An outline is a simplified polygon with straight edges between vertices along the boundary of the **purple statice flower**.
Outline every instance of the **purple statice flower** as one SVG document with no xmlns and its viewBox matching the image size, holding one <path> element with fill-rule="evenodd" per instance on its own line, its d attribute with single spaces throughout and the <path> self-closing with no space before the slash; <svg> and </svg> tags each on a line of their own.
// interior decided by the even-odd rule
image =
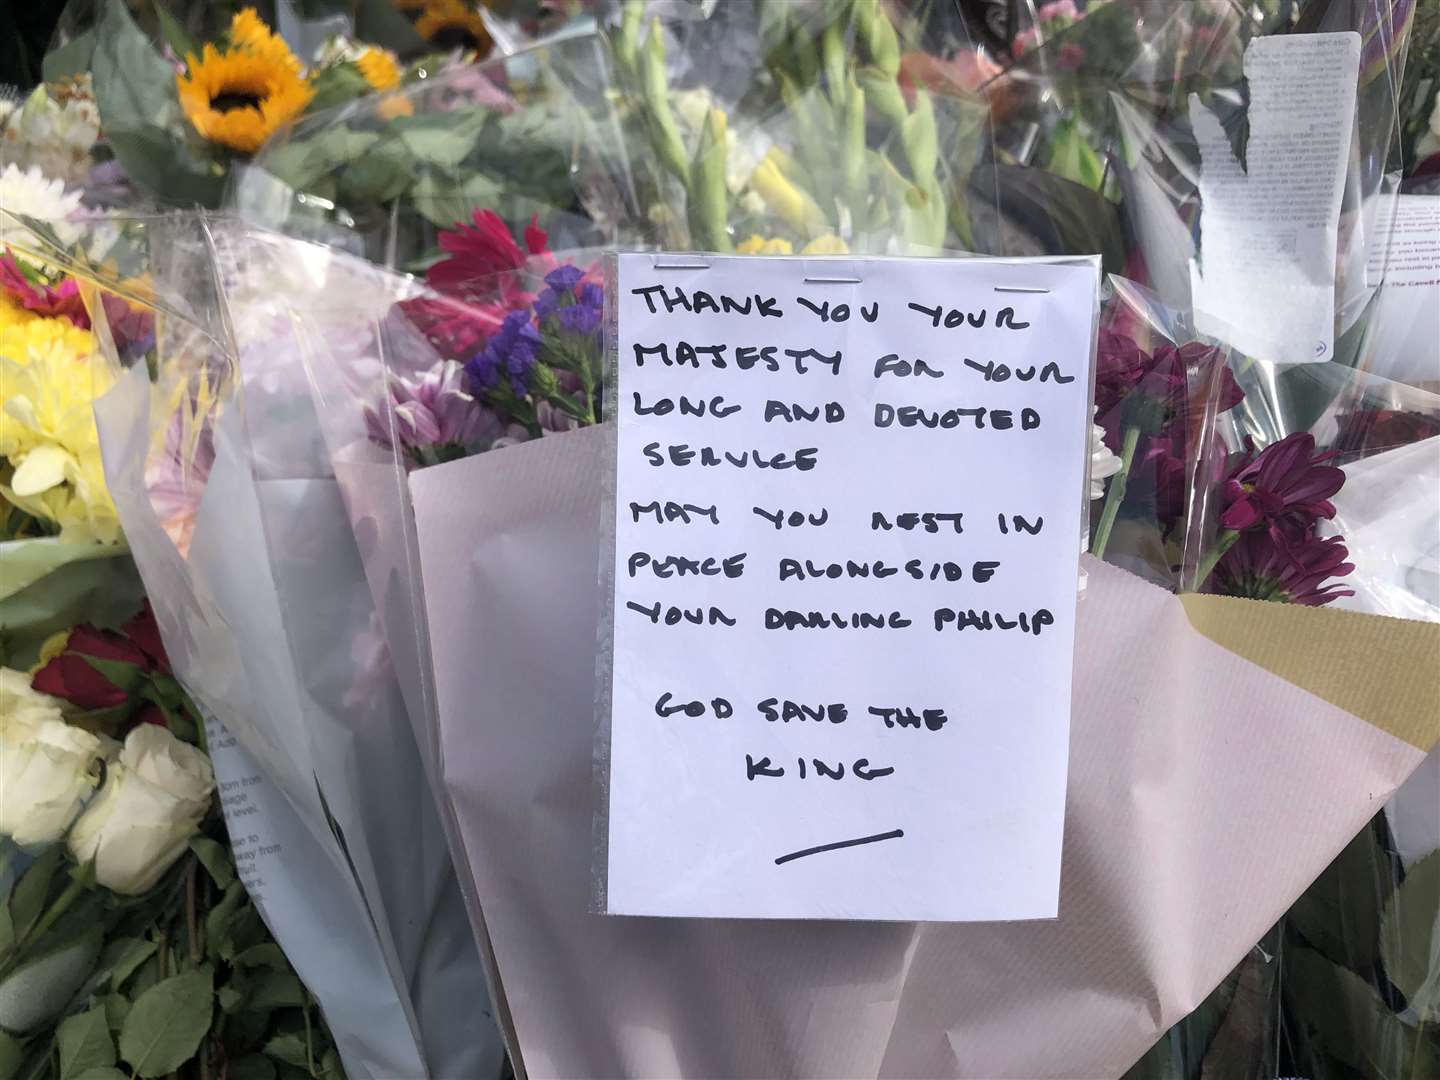
<svg viewBox="0 0 1440 1080">
<path fill-rule="evenodd" d="M 572 264 L 567 264 L 556 268 L 546 275 L 545 280 L 546 284 L 557 292 L 573 293 L 576 286 L 584 276 L 584 271 Z"/>
<path fill-rule="evenodd" d="M 394 419 L 393 430 L 401 448 L 414 460 L 429 463 L 462 454 L 469 449 L 492 441 L 503 426 L 491 410 L 475 399 L 464 387 L 464 372 L 458 361 L 444 360 L 417 378 L 392 375 L 389 380 L 390 409 Z M 367 409 L 365 415 L 367 431 L 372 440 L 387 447 L 392 445 L 392 432 L 386 416 L 374 409 Z"/>
<path fill-rule="evenodd" d="M 522 397 L 528 392 L 529 375 L 535 364 L 541 337 L 531 322 L 531 311 L 526 308 L 513 311 L 506 316 L 497 332 L 492 336 L 483 349 L 466 363 L 465 371 L 478 393 L 497 388 L 502 377 L 509 379 L 511 388 L 517 396 Z"/>
<path fill-rule="evenodd" d="M 603 311 L 604 297 L 604 290 L 599 284 L 588 282 L 581 286 L 577 294 L 577 300 L 581 304 Z"/>
<path fill-rule="evenodd" d="M 598 330 L 601 320 L 601 309 L 582 303 L 578 303 L 560 309 L 557 318 L 562 328 L 566 331 L 577 335 L 586 336 L 593 334 Z"/>
<path fill-rule="evenodd" d="M 560 306 L 560 295 L 552 288 L 545 288 L 537 297 L 533 306 L 537 320 L 542 322 L 554 314 Z"/>
</svg>

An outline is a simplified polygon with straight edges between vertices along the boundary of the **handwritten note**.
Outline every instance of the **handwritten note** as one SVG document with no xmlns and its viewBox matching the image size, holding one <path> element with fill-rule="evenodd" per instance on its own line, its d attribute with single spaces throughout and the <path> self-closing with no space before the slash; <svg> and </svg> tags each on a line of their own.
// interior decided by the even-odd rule
<svg viewBox="0 0 1440 1080">
<path fill-rule="evenodd" d="M 1250 90 L 1245 165 L 1236 158 L 1229 136 L 1217 116 L 1192 93 L 1189 112 L 1202 159 L 1200 254 L 1190 267 L 1197 328 L 1257 357 L 1275 363 L 1327 362 L 1333 358 L 1336 265 L 1340 209 L 1351 143 L 1361 42 L 1356 32 L 1257 37 L 1247 46 L 1243 65 Z"/>
<path fill-rule="evenodd" d="M 1047 918 L 1056 915 L 1066 773 L 1072 650 L 1088 429 L 1088 379 L 1099 265 L 961 260 L 821 260 L 732 258 L 620 255 L 618 262 L 618 420 L 606 910 L 617 914 L 726 917 L 972 920 Z"/>
</svg>

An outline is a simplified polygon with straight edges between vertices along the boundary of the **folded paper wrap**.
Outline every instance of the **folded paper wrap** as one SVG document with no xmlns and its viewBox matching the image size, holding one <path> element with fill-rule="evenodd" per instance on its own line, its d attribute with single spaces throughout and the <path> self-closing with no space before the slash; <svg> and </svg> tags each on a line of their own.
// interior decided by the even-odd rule
<svg viewBox="0 0 1440 1080">
<path fill-rule="evenodd" d="M 1094 1077 L 1118 1075 L 1216 986 L 1440 739 L 1440 625 L 1203 596 L 1181 599 L 1088 556 L 1076 643 L 1071 754 L 1059 918 L 1030 923 L 904 924 L 643 919 L 591 914 L 593 706 L 604 429 L 588 429 L 418 471 L 409 477 L 433 666 L 444 785 L 488 927 L 518 1068 L 531 1077 L 615 1076 Z"/>
</svg>

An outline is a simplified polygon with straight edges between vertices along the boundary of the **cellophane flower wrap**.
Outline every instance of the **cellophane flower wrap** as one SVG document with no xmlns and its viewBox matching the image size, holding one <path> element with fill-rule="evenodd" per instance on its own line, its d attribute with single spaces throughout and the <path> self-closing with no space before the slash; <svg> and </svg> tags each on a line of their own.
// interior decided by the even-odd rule
<svg viewBox="0 0 1440 1080">
<path fill-rule="evenodd" d="M 89 309 L 106 378 L 93 412 L 105 479 L 169 651 L 166 672 L 191 701 L 192 731 L 202 727 L 234 841 L 233 905 L 253 900 L 313 996 L 295 988 L 296 1005 L 321 1008 L 336 1037 L 324 1068 L 374 1074 L 498 1074 L 503 1053 L 488 1014 L 482 969 L 420 761 L 300 367 L 271 362 L 283 354 L 236 350 L 234 340 L 273 330 L 275 313 L 256 297 L 247 324 L 232 326 L 221 309 L 213 226 L 200 216 L 179 214 L 145 219 L 110 217 L 93 224 L 117 236 L 102 266 L 90 261 L 85 245 L 46 251 L 47 261 L 68 267 L 98 298 Z M 151 861 L 113 863 L 118 828 L 128 829 L 130 851 L 143 848 L 130 823 L 144 817 L 152 753 L 142 747 L 111 770 L 112 795 L 93 802 L 72 827 L 72 851 L 129 888 L 150 889 Z M 151 833 L 157 852 L 168 852 L 176 839 L 160 830 Z M 146 334 L 136 347 L 136 313 L 145 313 Z M 327 1043 L 312 1047 L 317 1070 Z"/>
</svg>

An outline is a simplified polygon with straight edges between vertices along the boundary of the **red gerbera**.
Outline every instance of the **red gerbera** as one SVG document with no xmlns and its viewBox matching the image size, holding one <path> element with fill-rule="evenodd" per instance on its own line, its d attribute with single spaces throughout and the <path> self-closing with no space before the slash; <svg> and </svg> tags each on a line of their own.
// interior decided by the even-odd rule
<svg viewBox="0 0 1440 1080">
<path fill-rule="evenodd" d="M 472 224 L 457 223 L 455 230 L 442 232 L 438 239 L 439 246 L 450 256 L 432 265 L 426 273 L 427 284 L 439 291 L 456 295 L 490 292 L 504 283 L 495 276 L 510 274 L 524 267 L 526 259 L 505 223 L 493 210 L 476 210 Z M 548 234 L 538 226 L 537 218 L 533 218 L 524 231 L 524 239 L 530 255 L 541 255 L 547 252 Z"/>
</svg>

